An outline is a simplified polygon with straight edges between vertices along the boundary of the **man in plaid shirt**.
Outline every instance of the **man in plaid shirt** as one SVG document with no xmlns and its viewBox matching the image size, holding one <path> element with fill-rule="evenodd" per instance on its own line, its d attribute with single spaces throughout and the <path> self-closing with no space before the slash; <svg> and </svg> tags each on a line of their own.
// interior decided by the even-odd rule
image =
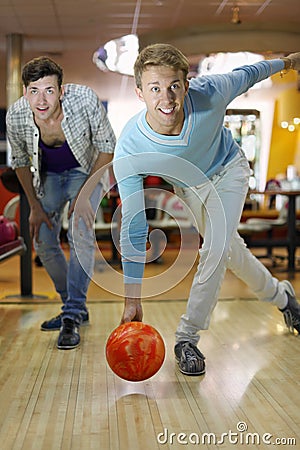
<svg viewBox="0 0 300 450">
<path fill-rule="evenodd" d="M 103 169 L 112 160 L 115 144 L 115 136 L 103 106 L 95 93 L 89 87 L 72 84 L 62 85 L 63 70 L 57 63 L 47 57 L 39 57 L 28 62 L 24 67 L 22 73 L 24 95 L 9 108 L 7 114 L 7 133 L 11 148 L 12 166 L 26 194 L 30 207 L 29 225 L 35 249 L 63 302 L 62 313 L 40 325 L 43 331 L 60 330 L 57 346 L 60 350 L 78 347 L 80 340 L 79 327 L 89 323 L 89 316 L 86 304 L 86 295 L 93 269 L 94 253 L 94 238 L 93 227 L 95 212 L 99 204 L 102 189 L 107 190 L 107 172 Z M 81 218 L 72 223 L 75 202 L 83 188 L 95 173 L 101 170 L 102 176 L 100 181 L 81 204 L 80 214 Z M 62 213 L 67 202 L 70 202 L 68 240 L 70 247 L 70 256 L 68 264 L 60 245 L 60 236 Z"/>
</svg>

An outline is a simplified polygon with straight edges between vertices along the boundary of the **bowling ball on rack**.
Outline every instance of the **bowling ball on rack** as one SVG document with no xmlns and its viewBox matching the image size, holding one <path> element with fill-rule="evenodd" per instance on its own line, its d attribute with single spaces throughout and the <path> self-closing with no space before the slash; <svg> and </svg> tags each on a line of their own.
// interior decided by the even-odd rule
<svg viewBox="0 0 300 450">
<path fill-rule="evenodd" d="M 109 366 L 116 375 L 125 380 L 134 382 L 146 380 L 156 374 L 161 367 L 165 357 L 165 344 L 160 334 L 155 328 L 148 324 L 141 322 L 133 321 L 121 325 L 111 332 L 106 344 L 106 358 Z"/>
<path fill-rule="evenodd" d="M 15 240 L 17 237 L 17 231 L 16 224 L 8 219 L 8 218 L 2 215 L 0 217 L 0 245 L 2 245 Z"/>
</svg>

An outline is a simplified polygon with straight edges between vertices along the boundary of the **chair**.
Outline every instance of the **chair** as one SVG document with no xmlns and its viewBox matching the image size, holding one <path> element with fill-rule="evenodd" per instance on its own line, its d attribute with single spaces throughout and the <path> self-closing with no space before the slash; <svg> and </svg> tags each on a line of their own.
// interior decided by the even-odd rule
<svg viewBox="0 0 300 450">
<path fill-rule="evenodd" d="M 249 247 L 266 247 L 268 252 L 264 255 L 259 255 L 258 258 L 266 258 L 271 260 L 274 266 L 276 265 L 278 259 L 282 261 L 286 259 L 286 256 L 277 255 L 273 255 L 272 249 L 276 244 L 276 242 L 274 246 L 273 234 L 275 229 L 284 228 L 287 224 L 288 215 L 287 200 L 285 200 L 281 208 L 277 219 L 250 218 L 243 223 L 240 223 L 238 227 L 238 231 L 242 236 Z M 263 240 L 262 239 L 261 246 L 259 240 L 253 240 L 253 236 L 257 235 L 258 234 L 267 233 L 267 238 Z"/>
<path fill-rule="evenodd" d="M 160 263 L 163 261 L 161 255 L 164 248 L 168 241 L 168 233 L 172 231 L 182 230 L 188 233 L 195 233 L 195 228 L 188 215 L 186 207 L 178 197 L 172 193 L 166 191 L 164 192 L 153 190 L 149 188 L 145 190 L 145 204 L 147 220 L 150 228 L 157 229 L 162 229 L 166 231 L 164 238 L 159 234 L 155 234 L 151 239 L 152 250 L 149 262 Z"/>
<path fill-rule="evenodd" d="M 282 206 L 279 212 L 278 218 L 276 219 L 253 218 L 249 218 L 245 223 L 249 225 L 269 225 L 272 227 L 279 227 L 283 226 L 287 224 L 288 214 L 287 201 L 284 201 Z"/>
<path fill-rule="evenodd" d="M 23 237 L 18 236 L 14 241 L 8 242 L 0 246 L 0 262 L 4 261 L 12 256 L 17 255 L 23 255 L 26 250 L 26 246 Z M 19 206 L 20 201 L 20 197 L 21 196 L 17 195 L 10 200 L 9 200 L 5 206 L 3 211 L 3 215 L 8 219 L 13 222 L 15 222 L 17 210 Z"/>
<path fill-rule="evenodd" d="M 20 202 L 20 195 L 16 195 L 16 196 L 9 200 L 5 206 L 3 211 L 3 215 L 7 218 L 12 221 L 15 221 L 16 217 L 17 210 L 19 206 Z"/>
<path fill-rule="evenodd" d="M 186 228 L 192 228 L 193 225 L 189 217 L 185 206 L 176 195 L 166 192 L 162 192 L 157 195 L 152 195 L 154 194 L 147 195 L 147 191 L 145 194 L 145 204 L 147 209 L 149 207 L 155 211 L 153 218 L 148 218 L 148 223 L 150 227 L 155 228 Z"/>
<path fill-rule="evenodd" d="M 114 219 L 109 222 L 105 220 L 103 211 L 103 207 L 100 205 L 98 209 L 95 217 L 95 221 L 93 227 L 95 231 L 95 236 L 97 241 L 104 240 L 106 236 L 111 243 L 111 247 L 112 255 L 110 262 L 113 263 L 119 263 L 119 256 L 118 249 L 115 244 L 119 241 L 119 230 L 120 228 L 118 219 Z M 65 234 L 68 230 L 69 224 L 68 215 L 69 205 L 69 201 L 64 208 L 62 219 L 62 229 Z M 100 272 L 100 270 L 98 264 L 98 268 Z"/>
<path fill-rule="evenodd" d="M 95 218 L 95 222 L 93 227 L 95 231 L 96 235 L 98 232 L 105 231 L 112 231 L 112 229 L 117 229 L 119 224 L 115 221 L 109 222 L 105 221 L 102 206 L 100 205 L 97 211 Z M 62 229 L 67 232 L 69 225 L 68 214 L 69 206 L 69 202 L 65 205 L 62 218 Z"/>
<path fill-rule="evenodd" d="M 110 222 L 105 221 L 103 210 L 103 207 L 100 205 L 98 209 L 96 214 L 94 227 L 96 234 L 97 232 L 106 231 L 111 231 L 118 228 L 118 224 L 117 221 L 108 221 Z"/>
</svg>

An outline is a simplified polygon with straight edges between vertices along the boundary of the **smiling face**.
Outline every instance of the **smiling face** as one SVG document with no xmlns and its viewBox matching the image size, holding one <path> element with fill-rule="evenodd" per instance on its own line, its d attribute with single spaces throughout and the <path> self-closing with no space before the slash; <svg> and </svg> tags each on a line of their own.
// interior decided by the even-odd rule
<svg viewBox="0 0 300 450">
<path fill-rule="evenodd" d="M 136 87 L 136 92 L 140 100 L 145 102 L 147 110 L 146 118 L 149 125 L 156 133 L 167 135 L 177 135 L 181 132 L 184 120 L 184 100 L 188 90 L 188 81 L 186 80 L 182 71 L 165 66 L 157 66 L 151 65 L 144 70 L 141 77 L 141 88 Z"/>
<path fill-rule="evenodd" d="M 61 107 L 60 100 L 63 94 L 63 89 L 58 87 L 58 81 L 56 75 L 52 75 L 50 76 L 46 76 L 37 80 L 37 81 L 30 82 L 26 88 L 24 86 L 24 96 L 28 101 L 35 118 L 38 121 L 46 121 L 50 119 L 56 119 L 61 112 Z"/>
</svg>

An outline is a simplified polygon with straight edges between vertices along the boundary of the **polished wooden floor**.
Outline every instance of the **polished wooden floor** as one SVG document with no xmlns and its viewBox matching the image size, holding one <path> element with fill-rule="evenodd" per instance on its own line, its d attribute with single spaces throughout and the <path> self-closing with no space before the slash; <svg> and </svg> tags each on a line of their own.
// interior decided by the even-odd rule
<svg viewBox="0 0 300 450">
<path fill-rule="evenodd" d="M 43 268 L 33 268 L 34 295 L 30 299 L 19 296 L 19 257 L 14 257 L 0 265 L 0 406 L 0 450 L 141 450 L 197 448 L 216 449 L 266 449 L 278 447 L 292 449 L 300 448 L 300 422 L 299 399 L 300 376 L 299 355 L 300 338 L 287 332 L 280 312 L 274 307 L 257 301 L 250 290 L 232 275 L 227 273 L 209 331 L 202 333 L 199 347 L 206 356 L 207 373 L 200 377 L 186 377 L 179 372 L 173 356 L 174 332 L 180 316 L 184 311 L 192 273 L 188 274 L 177 286 L 159 295 L 147 298 L 144 303 L 144 320 L 157 328 L 164 338 L 167 350 L 165 361 L 160 371 L 152 378 L 143 382 L 132 383 L 119 379 L 107 366 L 104 353 L 106 340 L 111 330 L 117 326 L 122 312 L 122 297 L 99 286 L 99 282 L 92 282 L 89 291 L 90 326 L 81 328 L 82 345 L 72 351 L 57 351 L 56 346 L 57 332 L 40 332 L 40 322 L 59 313 L 60 303 Z M 292 276 L 284 272 L 284 264 L 270 269 L 281 279 L 290 277 L 300 298 L 300 276 L 297 272 Z M 166 268 L 148 264 L 146 276 Z M 175 258 L 171 250 L 165 257 L 166 266 Z M 97 274 L 99 278 L 110 277 L 106 268 Z"/>
</svg>

